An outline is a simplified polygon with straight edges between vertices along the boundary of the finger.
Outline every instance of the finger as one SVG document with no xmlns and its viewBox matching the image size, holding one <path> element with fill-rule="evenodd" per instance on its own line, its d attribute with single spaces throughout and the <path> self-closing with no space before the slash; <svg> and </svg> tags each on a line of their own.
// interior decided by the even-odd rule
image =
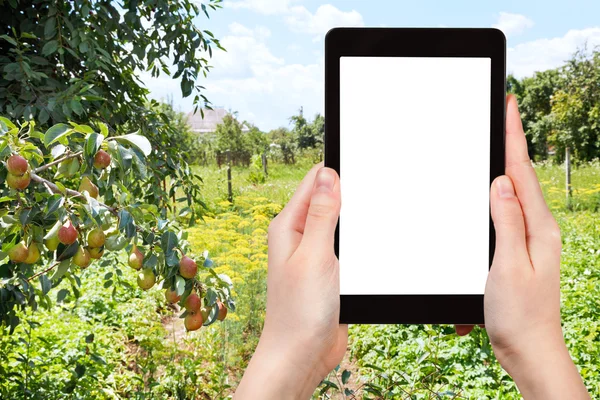
<svg viewBox="0 0 600 400">
<path fill-rule="evenodd" d="M 515 96 L 509 95 L 507 101 L 506 140 L 506 173 L 512 180 L 524 214 L 527 238 L 534 241 L 538 239 L 545 240 L 549 231 L 554 228 L 555 222 L 548 208 L 543 196 L 537 177 L 530 160 L 527 149 L 527 144 Z"/>
<path fill-rule="evenodd" d="M 283 260 L 287 260 L 296 249 L 301 240 L 305 223 L 316 174 L 323 165 L 323 163 L 319 163 L 312 168 L 307 174 L 298 187 L 289 202 L 269 226 L 268 240 L 269 246 L 269 259 L 278 262 Z"/>
<path fill-rule="evenodd" d="M 496 244 L 494 258 L 494 265 L 501 264 L 501 268 L 509 268 L 518 267 L 524 265 L 530 265 L 527 247 L 525 226 L 523 212 L 519 200 L 516 196 L 515 190 L 511 179 L 507 176 L 500 176 L 493 181 L 490 195 L 492 220 L 494 224 L 496 235 Z"/>
<path fill-rule="evenodd" d="M 329 168 L 323 168 L 318 171 L 313 189 L 305 225 L 304 232 L 299 248 L 306 249 L 308 254 L 318 257 L 328 256 L 334 253 L 334 237 L 339 215 L 341 203 L 340 186 L 339 176 L 335 171 Z"/>
<path fill-rule="evenodd" d="M 455 325 L 455 330 L 457 335 L 462 336 L 468 335 L 474 328 L 474 325 Z"/>
</svg>

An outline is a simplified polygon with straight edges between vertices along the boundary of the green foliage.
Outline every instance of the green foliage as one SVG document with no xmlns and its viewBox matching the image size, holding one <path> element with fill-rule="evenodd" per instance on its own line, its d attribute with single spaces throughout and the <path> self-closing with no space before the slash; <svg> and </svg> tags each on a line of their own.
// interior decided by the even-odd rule
<svg viewBox="0 0 600 400">
<path fill-rule="evenodd" d="M 570 147 L 576 162 L 586 162 L 600 157 L 600 84 L 600 51 L 596 50 L 591 52 L 580 50 L 561 68 L 536 73 L 531 77 L 527 77 L 519 80 L 509 75 L 507 82 L 509 91 L 517 96 L 528 143 L 530 158 L 541 160 L 547 158 L 549 146 L 553 146 L 555 152 L 554 161 L 563 161 L 566 147 Z"/>
<path fill-rule="evenodd" d="M 223 122 L 217 126 L 216 132 L 216 150 L 218 151 L 221 162 L 228 162 L 227 157 L 228 153 L 231 161 L 234 165 L 240 165 L 249 166 L 252 153 L 242 129 L 243 124 L 236 119 L 232 114 L 228 114 L 223 118 Z"/>
<path fill-rule="evenodd" d="M 81 0 L 65 2 L 12 0 L 0 4 L 0 68 L 2 75 L 0 82 L 0 113 L 15 119 L 37 119 L 42 125 L 88 118 L 103 120 L 111 126 L 121 126 L 132 120 L 143 129 L 141 114 L 148 92 L 139 79 L 141 71 L 149 71 L 154 77 L 165 74 L 179 81 L 183 97 L 195 94 L 194 101 L 195 106 L 207 103 L 200 86 L 195 84 L 196 79 L 207 74 L 210 69 L 206 55 L 212 56 L 212 47 L 222 48 L 211 32 L 197 28 L 194 23 L 198 16 L 220 7 L 221 0 L 211 0 L 201 4 L 188 0 L 142 2 L 126 0 L 120 4 L 95 0 Z"/>
<path fill-rule="evenodd" d="M 12 333 L 20 321 L 18 312 L 30 308 L 35 311 L 40 306 L 49 310 L 53 305 L 51 288 L 60 286 L 61 282 L 68 281 L 71 286 L 57 293 L 57 301 L 61 302 L 71 294 L 77 299 L 80 295 L 80 274 L 88 265 L 83 254 L 94 250 L 101 258 L 103 252 L 131 251 L 132 245 L 143 251 L 143 268 L 160 277 L 164 287 L 175 287 L 184 300 L 194 288 L 207 297 L 205 304 L 215 309 L 217 297 L 233 311 L 236 306 L 231 297 L 231 283 L 227 277 L 215 274 L 207 252 L 198 257 L 211 274 L 203 281 L 194 278 L 184 280 L 179 274 L 179 259 L 189 248 L 183 227 L 194 223 L 193 190 L 199 190 L 196 182 L 183 200 L 187 206 L 180 210 L 177 218 L 169 218 L 179 201 L 160 197 L 164 192 L 154 187 L 156 177 L 164 179 L 161 170 L 166 170 L 163 156 L 170 160 L 168 153 L 158 151 L 146 137 L 135 133 L 110 137 L 106 125 L 98 123 L 98 129 L 74 123 L 55 125 L 42 134 L 32 121 L 19 126 L 0 116 L 0 159 L 5 162 L 0 168 L 1 227 L 0 272 L 0 326 Z M 31 183 L 18 191 L 9 185 L 8 158 L 18 153 L 27 160 Z M 91 230 L 99 230 L 104 238 L 98 248 L 90 242 L 88 234 Z M 11 253 L 21 245 L 27 248 L 28 260 L 13 258 Z M 182 174 L 172 176 L 171 189 L 172 196 L 185 179 Z M 109 159 L 107 166 L 95 166 L 95 157 L 103 151 Z M 68 241 L 61 239 L 61 231 L 73 225 L 72 238 Z M 120 280 L 118 272 L 105 282 L 107 288 Z M 98 264 L 103 267 L 115 261 L 107 254 Z M 34 247 L 40 251 L 31 261 L 29 253 Z M 64 244 L 49 245 L 57 236 Z M 149 171 L 156 171 L 150 179 Z M 195 176 L 187 171 L 188 177 Z"/>
</svg>

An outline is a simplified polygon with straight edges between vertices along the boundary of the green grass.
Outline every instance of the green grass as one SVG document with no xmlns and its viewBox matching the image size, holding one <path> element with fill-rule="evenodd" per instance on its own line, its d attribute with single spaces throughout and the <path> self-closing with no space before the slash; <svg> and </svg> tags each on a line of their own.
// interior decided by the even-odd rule
<svg viewBox="0 0 600 400">
<path fill-rule="evenodd" d="M 77 300 L 70 294 L 65 303 L 48 311 L 41 309 L 21 315 L 23 321 L 30 320 L 36 326 L 28 336 L 26 322 L 11 336 L 0 336 L 0 398 L 149 399 L 225 398 L 233 393 L 257 343 L 264 317 L 267 261 L 266 230 L 270 220 L 288 200 L 312 163 L 304 159 L 294 166 L 271 164 L 267 181 L 257 185 L 250 182 L 248 169 L 233 168 L 234 205 L 224 201 L 227 196 L 226 170 L 213 167 L 197 167 L 197 172 L 204 177 L 204 195 L 209 208 L 204 221 L 188 231 L 195 254 L 209 249 L 218 273 L 227 273 L 232 277 L 238 310 L 222 322 L 186 335 L 176 312 L 165 306 L 162 291 L 156 288 L 143 292 L 135 288 L 135 274 L 118 259 L 106 267 L 92 266 L 82 273 L 81 297 Z M 357 392 L 359 398 L 407 398 L 463 398 L 519 398 L 514 385 L 495 360 L 485 331 L 478 328 L 472 335 L 462 338 L 455 336 L 450 326 L 351 326 L 350 349 L 352 377 L 346 387 Z M 573 173 L 573 212 L 565 208 L 564 173 L 561 167 L 545 164 L 537 167 L 543 190 L 562 229 L 564 246 L 562 269 L 562 309 L 566 342 L 593 397 L 600 398 L 600 326 L 597 320 L 600 313 L 600 214 L 596 212 L 600 187 L 600 164 L 577 167 Z M 112 272 L 115 278 L 117 269 L 122 270 L 121 285 L 105 288 L 106 274 Z M 322 397 L 343 398 L 337 391 L 324 388 Z M 66 280 L 62 286 L 49 292 L 53 301 L 61 288 L 73 289 Z"/>
</svg>

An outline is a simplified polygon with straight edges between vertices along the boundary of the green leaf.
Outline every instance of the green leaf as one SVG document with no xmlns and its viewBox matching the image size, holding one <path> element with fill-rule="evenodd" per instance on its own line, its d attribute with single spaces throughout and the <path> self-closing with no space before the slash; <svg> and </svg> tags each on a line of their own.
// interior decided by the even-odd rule
<svg viewBox="0 0 600 400">
<path fill-rule="evenodd" d="M 175 286 L 178 297 L 179 296 L 183 295 L 185 288 L 186 283 L 184 278 L 178 275 L 177 274 L 176 279 Z"/>
<path fill-rule="evenodd" d="M 58 248 L 57 249 L 57 255 L 56 260 L 59 261 L 67 260 L 74 256 L 75 255 L 77 251 L 79 246 L 79 243 L 80 242 L 76 241 L 72 244 L 67 246 L 60 244 Z"/>
<path fill-rule="evenodd" d="M 47 19 L 47 20 L 44 27 L 44 35 L 46 39 L 51 39 L 56 33 L 56 19 L 55 17 L 51 17 Z"/>
<path fill-rule="evenodd" d="M 74 128 L 75 131 L 78 132 L 85 134 L 89 134 L 94 133 L 94 129 L 87 125 L 82 125 L 74 123 L 71 123 L 71 124 Z"/>
<path fill-rule="evenodd" d="M 100 133 L 106 137 L 107 137 L 109 133 L 107 125 L 104 123 L 101 122 L 97 124 L 100 130 Z"/>
<path fill-rule="evenodd" d="M 51 229 L 44 237 L 44 240 L 46 240 L 54 236 L 58 233 L 58 231 L 62 225 L 61 221 L 59 220 L 58 220 Z"/>
<path fill-rule="evenodd" d="M 17 46 L 17 42 L 14 39 L 7 35 L 0 35 L 0 38 L 3 39 L 9 43 L 16 47 Z"/>
<path fill-rule="evenodd" d="M 41 285 L 42 293 L 45 295 L 49 292 L 52 287 L 52 284 L 49 278 L 45 274 L 38 277 Z"/>
<path fill-rule="evenodd" d="M 58 48 L 58 42 L 55 40 L 51 40 L 46 43 L 42 49 L 42 55 L 44 56 L 48 56 L 54 53 Z"/>
<path fill-rule="evenodd" d="M 87 335 L 85 339 L 85 342 L 88 343 L 92 343 L 94 340 L 94 335 L 95 337 L 94 333 L 90 333 L 92 334 Z"/>
<path fill-rule="evenodd" d="M 69 125 L 62 123 L 55 125 L 47 130 L 44 136 L 44 145 L 47 147 L 61 138 L 66 136 L 73 132 L 73 129 Z"/>
<path fill-rule="evenodd" d="M 55 194 L 51 196 L 48 199 L 47 203 L 46 216 L 51 214 L 57 211 L 64 203 L 64 197 L 59 194 Z"/>
<path fill-rule="evenodd" d="M 21 38 L 32 39 L 37 39 L 37 36 L 31 33 L 27 32 L 22 32 L 21 34 Z"/>
<path fill-rule="evenodd" d="M 129 134 L 121 136 L 115 137 L 114 139 L 120 142 L 124 142 L 134 146 L 138 148 L 147 157 L 152 151 L 152 147 L 150 141 L 144 136 L 133 133 L 134 134 Z"/>
<path fill-rule="evenodd" d="M 93 157 L 100 148 L 102 143 L 104 139 L 103 135 L 96 133 L 91 133 L 87 138 L 84 150 L 85 157 Z"/>
<path fill-rule="evenodd" d="M 173 250 L 173 248 L 177 246 L 178 240 L 176 234 L 170 231 L 167 231 L 162 235 L 161 240 L 161 247 L 166 255 L 168 256 Z"/>
<path fill-rule="evenodd" d="M 63 302 L 66 297 L 69 293 L 69 290 L 67 289 L 61 289 L 57 294 L 57 300 L 55 300 L 59 303 Z"/>
<path fill-rule="evenodd" d="M 351 372 L 348 370 L 344 370 L 342 373 L 342 383 L 345 385 L 348 381 L 351 375 Z"/>
</svg>

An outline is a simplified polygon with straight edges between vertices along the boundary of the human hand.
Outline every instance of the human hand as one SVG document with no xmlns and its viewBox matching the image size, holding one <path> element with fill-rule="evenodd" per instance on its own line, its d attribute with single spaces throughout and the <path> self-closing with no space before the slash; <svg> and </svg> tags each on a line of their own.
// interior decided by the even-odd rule
<svg viewBox="0 0 600 400">
<path fill-rule="evenodd" d="M 560 314 L 560 258 L 562 245 L 559 228 L 544 200 L 541 189 L 527 152 L 527 145 L 515 97 L 510 95 L 507 100 L 506 143 L 506 175 L 495 179 L 491 189 L 491 212 L 496 232 L 496 249 L 486 286 L 484 300 L 485 325 L 495 354 L 502 367 L 511 375 L 525 398 L 561 399 L 590 398 L 567 351 L 562 334 Z M 469 334 L 473 326 L 457 326 L 456 330 L 459 335 Z"/>
<path fill-rule="evenodd" d="M 340 181 L 336 172 L 319 164 L 308 173 L 287 205 L 269 226 L 269 262 L 267 284 L 267 302 L 265 323 L 258 347 L 236 393 L 236 398 L 282 399 L 287 398 L 310 398 L 320 381 L 341 361 L 346 350 L 348 335 L 347 325 L 339 325 L 340 298 L 339 279 L 339 264 L 334 252 L 334 236 L 340 209 Z"/>
</svg>

